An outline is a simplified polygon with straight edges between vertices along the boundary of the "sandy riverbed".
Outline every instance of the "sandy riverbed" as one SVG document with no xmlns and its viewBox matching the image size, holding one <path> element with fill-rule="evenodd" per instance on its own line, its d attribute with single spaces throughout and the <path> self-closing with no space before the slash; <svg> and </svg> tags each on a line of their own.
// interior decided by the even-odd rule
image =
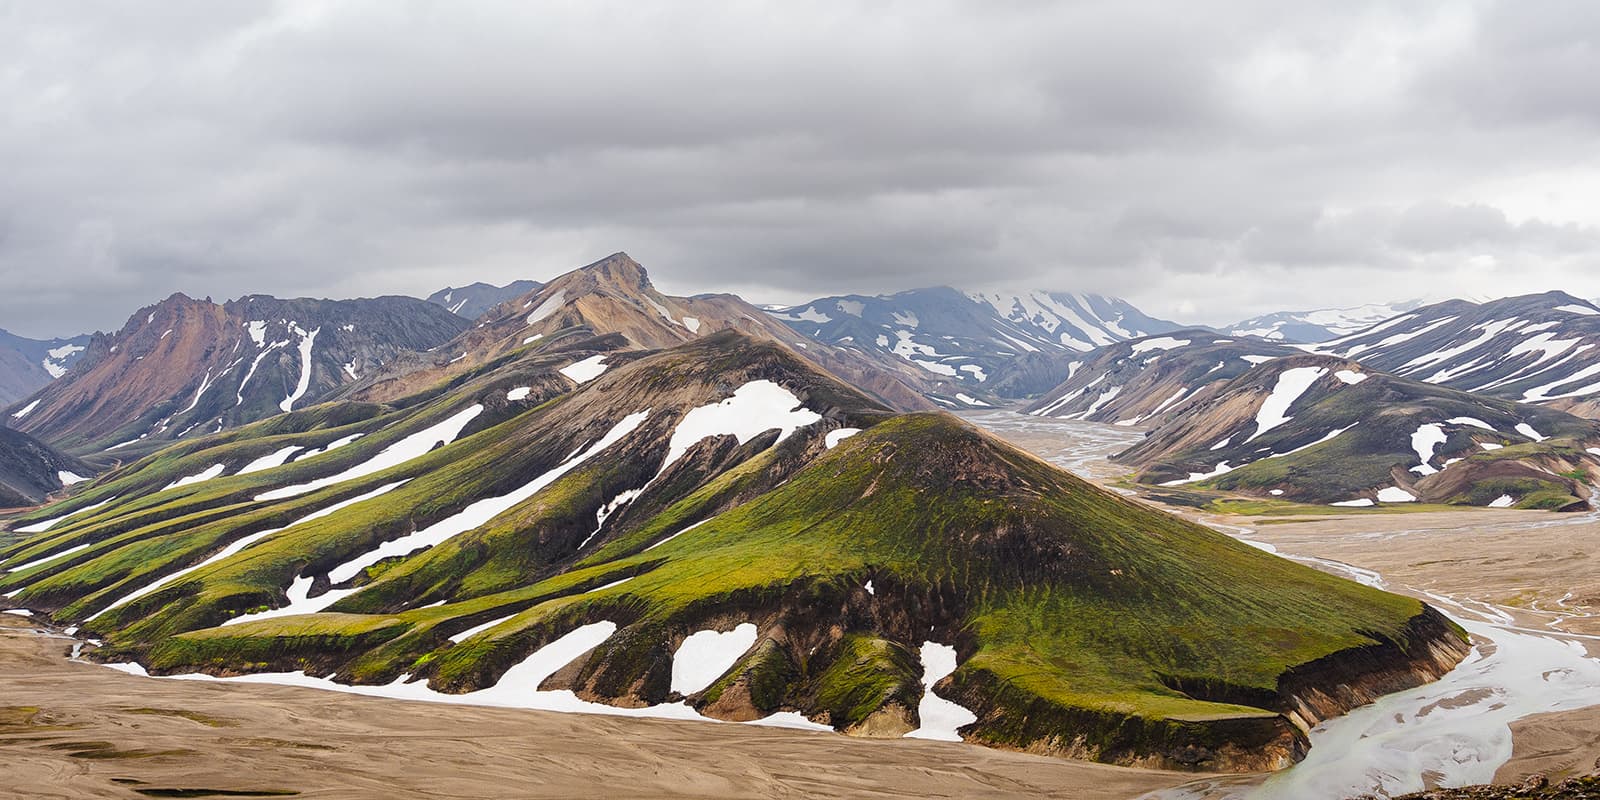
<svg viewBox="0 0 1600 800">
<path fill-rule="evenodd" d="M 419 703 L 270 685 L 204 683 L 141 678 L 66 659 L 72 641 L 39 635 L 27 618 L 0 614 L 0 796 L 23 798 L 124 798 L 144 796 L 139 791 L 206 788 L 236 791 L 287 790 L 307 798 L 577 798 L 581 797 L 828 798 L 998 797 L 1125 798 L 1183 781 L 1192 776 L 1063 761 L 966 745 L 906 740 L 881 741 L 740 725 L 636 719 Z"/>
</svg>

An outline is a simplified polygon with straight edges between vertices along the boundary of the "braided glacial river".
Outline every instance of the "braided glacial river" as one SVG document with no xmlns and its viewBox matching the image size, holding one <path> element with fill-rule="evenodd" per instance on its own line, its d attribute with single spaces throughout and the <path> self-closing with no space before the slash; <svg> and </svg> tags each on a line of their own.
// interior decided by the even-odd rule
<svg viewBox="0 0 1600 800">
<path fill-rule="evenodd" d="M 1213 776 L 1145 795 L 1141 800 L 1339 800 L 1368 794 L 1385 797 L 1431 788 L 1489 782 L 1521 749 L 1539 749 L 1541 742 L 1514 740 L 1513 725 L 1539 715 L 1600 706 L 1600 622 L 1585 604 L 1600 602 L 1594 555 L 1600 542 L 1600 514 L 1486 511 L 1380 514 L 1264 520 L 1198 514 L 1191 509 L 1170 509 L 1277 555 L 1374 586 L 1425 600 L 1462 625 L 1472 635 L 1473 651 L 1456 669 L 1434 683 L 1390 695 L 1311 730 L 1311 754 L 1300 765 L 1270 776 Z M 1039 419 L 1002 410 L 963 415 L 970 421 L 1084 477 L 1104 482 L 1127 474 L 1105 458 L 1141 439 L 1140 431 L 1092 423 Z M 1558 752 L 1540 762 L 1586 773 L 1594 768 L 1593 753 Z"/>
</svg>

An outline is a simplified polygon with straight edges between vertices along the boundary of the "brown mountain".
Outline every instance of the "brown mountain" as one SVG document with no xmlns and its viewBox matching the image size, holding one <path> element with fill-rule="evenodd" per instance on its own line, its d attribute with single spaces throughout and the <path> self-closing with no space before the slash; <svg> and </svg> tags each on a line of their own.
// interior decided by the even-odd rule
<svg viewBox="0 0 1600 800">
<path fill-rule="evenodd" d="M 84 454 L 128 447 L 117 456 L 141 452 L 158 442 L 205 434 L 306 406 L 375 369 L 402 351 L 432 347 L 450 339 L 469 324 L 440 306 L 413 298 L 391 297 L 352 300 L 280 299 L 256 295 L 221 304 L 177 294 L 139 311 L 116 334 L 96 334 L 73 371 L 11 408 L 28 412 L 11 422 L 19 429 L 70 452 Z"/>
<path fill-rule="evenodd" d="M 347 398 L 383 402 L 403 397 L 428 386 L 444 384 L 519 352 L 553 347 L 560 340 L 617 334 L 621 349 L 665 349 L 724 330 L 735 330 L 759 338 L 781 342 L 818 366 L 898 410 L 925 410 L 935 407 L 928 397 L 953 397 L 960 389 L 899 359 L 876 353 L 825 344 L 805 337 L 733 294 L 717 294 L 677 297 L 660 293 L 651 283 L 645 268 L 624 253 L 615 253 L 488 310 L 475 326 L 432 353 L 405 355 L 380 374 L 355 386 Z"/>
</svg>

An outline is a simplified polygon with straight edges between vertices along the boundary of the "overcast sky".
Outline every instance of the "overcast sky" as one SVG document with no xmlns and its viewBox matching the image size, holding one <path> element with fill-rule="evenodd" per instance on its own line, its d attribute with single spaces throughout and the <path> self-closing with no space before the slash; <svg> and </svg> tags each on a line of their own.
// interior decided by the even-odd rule
<svg viewBox="0 0 1600 800">
<path fill-rule="evenodd" d="M 178 291 L 219 300 L 247 293 L 348 297 L 550 276 L 625 249 L 669 292 L 735 291 L 758 303 L 933 285 L 1035 287 L 1122 295 L 1156 316 L 1217 325 L 1266 311 L 1424 297 L 1495 296 L 1556 288 L 1600 298 L 1600 4 L 1588 2 L 1284 3 L 833 2 L 257 2 L 68 3 L 0 1 L 0 327 L 35 336 L 118 328 L 134 308 Z"/>
</svg>

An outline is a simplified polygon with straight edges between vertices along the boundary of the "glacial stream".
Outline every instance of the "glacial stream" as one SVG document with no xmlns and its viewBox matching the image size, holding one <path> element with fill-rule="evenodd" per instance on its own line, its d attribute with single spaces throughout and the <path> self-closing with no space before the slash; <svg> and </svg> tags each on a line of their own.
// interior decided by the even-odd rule
<svg viewBox="0 0 1600 800">
<path fill-rule="evenodd" d="M 1140 800 L 1341 800 L 1366 794 L 1389 797 L 1434 787 L 1487 783 L 1512 755 L 1511 724 L 1530 715 L 1600 705 L 1600 662 L 1589 651 L 1600 652 L 1600 637 L 1558 630 L 1567 617 L 1556 611 L 1539 625 L 1523 622 L 1530 612 L 1502 607 L 1470 597 L 1453 597 L 1385 582 L 1378 572 L 1337 561 L 1287 553 L 1251 538 L 1255 531 L 1247 527 L 1213 524 L 1218 530 L 1278 555 L 1373 586 L 1422 598 L 1463 626 L 1473 637 L 1474 648 L 1467 658 L 1439 681 L 1388 696 L 1312 729 L 1310 754 L 1301 764 L 1263 779 L 1259 776 L 1204 777 L 1184 786 L 1148 794 Z M 968 419 L 1082 476 L 1105 476 L 1104 458 L 1137 440 L 1140 433 L 1087 423 L 1042 419 L 1000 411 L 964 415 Z M 1600 513 L 1554 517 L 1532 525 L 1543 527 L 1591 523 Z M 1521 524 L 1507 525 L 1501 535 L 1512 535 Z M 1386 535 L 1407 535 L 1402 528 Z M 1394 518 L 1399 529 L 1405 518 Z"/>
</svg>

